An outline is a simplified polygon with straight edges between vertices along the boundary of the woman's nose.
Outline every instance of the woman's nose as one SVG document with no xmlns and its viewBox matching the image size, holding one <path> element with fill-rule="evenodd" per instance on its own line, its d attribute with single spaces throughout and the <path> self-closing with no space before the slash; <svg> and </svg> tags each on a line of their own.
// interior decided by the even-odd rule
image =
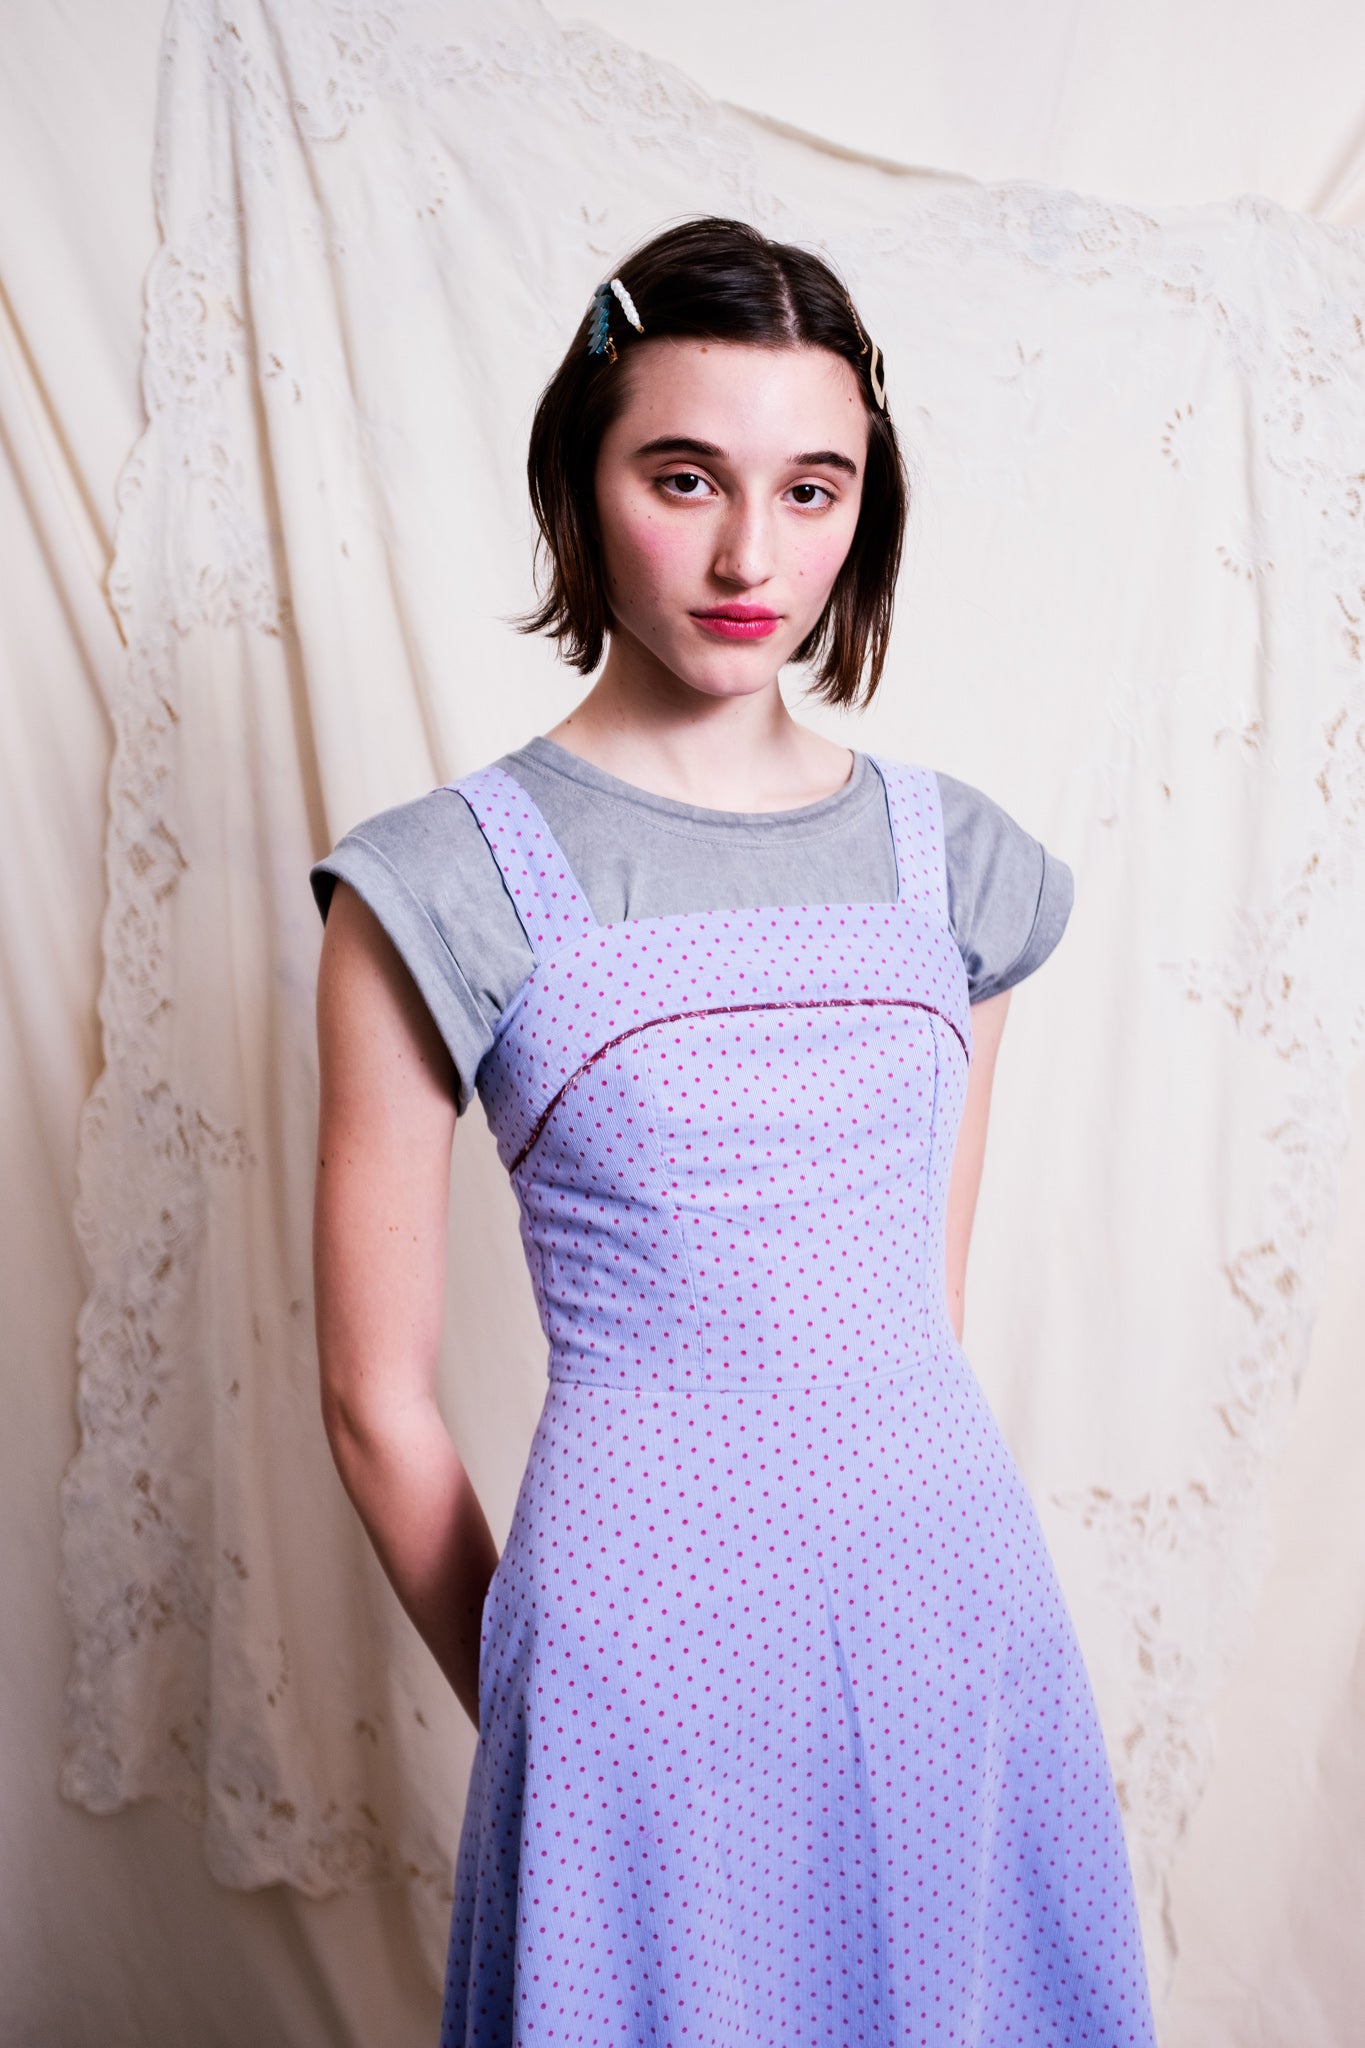
<svg viewBox="0 0 1365 2048">
<path fill-rule="evenodd" d="M 725 583 L 741 588 L 751 588 L 768 580 L 774 572 L 772 523 L 768 507 L 755 502 L 747 503 L 741 500 L 732 502 L 723 524 L 713 565 L 716 576 Z"/>
</svg>

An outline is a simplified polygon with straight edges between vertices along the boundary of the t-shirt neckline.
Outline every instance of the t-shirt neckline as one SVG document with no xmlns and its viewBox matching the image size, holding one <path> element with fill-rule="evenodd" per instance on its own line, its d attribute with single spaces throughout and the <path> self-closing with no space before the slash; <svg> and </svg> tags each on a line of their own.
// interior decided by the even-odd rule
<svg viewBox="0 0 1365 2048">
<path fill-rule="evenodd" d="M 863 752 L 852 747 L 853 766 L 846 783 L 825 796 L 804 805 L 764 811 L 731 810 L 698 805 L 650 791 L 614 775 L 579 756 L 545 735 L 535 735 L 515 752 L 533 759 L 538 765 L 606 795 L 675 818 L 701 824 L 772 827 L 824 822 L 834 813 L 866 796 L 870 763 Z"/>
</svg>

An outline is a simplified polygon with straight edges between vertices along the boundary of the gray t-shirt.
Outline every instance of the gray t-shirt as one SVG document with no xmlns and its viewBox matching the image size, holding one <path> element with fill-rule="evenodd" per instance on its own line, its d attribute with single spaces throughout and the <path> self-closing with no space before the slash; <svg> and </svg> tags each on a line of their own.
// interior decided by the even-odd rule
<svg viewBox="0 0 1365 2048">
<path fill-rule="evenodd" d="M 841 789 L 811 804 L 776 812 L 733 812 L 697 806 L 639 790 L 540 735 L 498 761 L 530 793 L 601 923 L 716 909 L 893 900 L 897 889 L 894 847 L 883 785 L 866 755 L 855 750 L 852 776 Z M 464 799 L 439 788 L 357 825 L 311 873 L 312 888 L 324 920 L 337 878 L 353 887 L 384 926 L 426 1002 L 455 1063 L 459 1112 L 467 1109 L 479 1063 L 492 1044 L 497 1020 L 534 965 L 534 954 L 488 845 Z M 1073 902 L 1072 872 L 980 790 L 940 773 L 950 923 L 964 961 L 972 1003 L 1001 992 L 1040 967 L 1062 936 Z"/>
</svg>

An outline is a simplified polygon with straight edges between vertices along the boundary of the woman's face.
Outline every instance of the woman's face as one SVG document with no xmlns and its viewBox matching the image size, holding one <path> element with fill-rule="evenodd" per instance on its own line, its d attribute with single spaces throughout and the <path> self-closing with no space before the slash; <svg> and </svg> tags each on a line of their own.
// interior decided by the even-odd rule
<svg viewBox="0 0 1365 2048">
<path fill-rule="evenodd" d="M 866 461 L 868 425 L 857 377 L 848 362 L 829 351 L 658 338 L 623 351 L 624 408 L 602 439 L 594 478 L 612 635 L 608 667 L 619 679 L 678 685 L 714 698 L 747 695 L 774 684 L 778 670 L 817 623 L 854 537 Z"/>
</svg>

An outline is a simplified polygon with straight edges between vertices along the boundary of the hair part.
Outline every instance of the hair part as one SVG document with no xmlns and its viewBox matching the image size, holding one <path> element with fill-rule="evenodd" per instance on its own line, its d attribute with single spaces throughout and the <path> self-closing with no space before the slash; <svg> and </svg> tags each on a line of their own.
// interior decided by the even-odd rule
<svg viewBox="0 0 1365 2048">
<path fill-rule="evenodd" d="M 860 509 L 852 543 L 817 624 L 794 651 L 794 660 L 816 666 L 815 694 L 842 708 L 871 700 L 885 663 L 910 497 L 904 463 L 891 418 L 872 392 L 870 344 L 844 287 L 825 260 L 794 245 L 772 241 L 746 222 L 705 215 L 661 232 L 632 253 L 616 270 L 637 308 L 646 339 L 673 337 L 781 348 L 813 347 L 828 350 L 853 366 L 870 427 Z M 545 632 L 557 642 L 560 657 L 584 676 L 597 669 L 611 625 L 596 512 L 595 470 L 602 437 L 623 408 L 631 349 L 640 344 L 622 317 L 611 322 L 620 361 L 589 353 L 590 304 L 566 354 L 538 401 L 530 436 L 527 479 L 538 530 L 536 564 L 546 574 L 540 603 L 517 622 L 522 632 Z"/>
</svg>

